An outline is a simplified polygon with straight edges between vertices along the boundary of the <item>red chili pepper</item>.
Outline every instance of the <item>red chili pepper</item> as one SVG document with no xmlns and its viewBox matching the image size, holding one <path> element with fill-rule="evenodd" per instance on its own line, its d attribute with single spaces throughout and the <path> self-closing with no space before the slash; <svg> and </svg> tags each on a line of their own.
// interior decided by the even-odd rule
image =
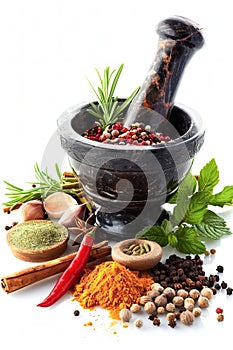
<svg viewBox="0 0 233 350">
<path fill-rule="evenodd" d="M 52 305 L 62 297 L 71 287 L 77 280 L 80 275 L 84 269 L 90 255 L 91 249 L 94 242 L 94 236 L 95 228 L 90 233 L 86 233 L 82 241 L 79 249 L 75 257 L 72 261 L 68 267 L 62 274 L 57 281 L 54 287 L 48 296 L 40 303 L 36 306 L 47 307 Z"/>
</svg>

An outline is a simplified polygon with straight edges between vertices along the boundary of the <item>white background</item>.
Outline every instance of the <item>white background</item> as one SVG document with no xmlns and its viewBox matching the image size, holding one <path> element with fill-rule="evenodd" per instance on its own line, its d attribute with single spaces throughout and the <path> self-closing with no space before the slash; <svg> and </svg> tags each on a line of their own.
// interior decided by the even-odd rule
<svg viewBox="0 0 233 350">
<path fill-rule="evenodd" d="M 18 185 L 34 179 L 33 167 L 36 162 L 40 163 L 43 158 L 46 146 L 56 130 L 56 120 L 67 107 L 94 98 L 85 76 L 95 81 L 94 66 L 102 70 L 107 64 L 116 69 L 123 62 L 125 65 L 119 85 L 118 96 L 127 96 L 136 86 L 141 85 L 156 53 L 157 39 L 155 28 L 159 21 L 174 14 L 188 17 L 202 26 L 206 44 L 191 60 L 185 72 L 175 100 L 194 109 L 203 117 L 206 128 L 205 144 L 196 158 L 194 165 L 195 172 L 214 156 L 219 166 L 221 181 L 220 186 L 233 184 L 231 171 L 232 153 L 232 19 L 230 1 L 210 1 L 196 0 L 192 2 L 180 0 L 154 1 L 149 0 L 135 1 L 50 0 L 44 1 L 10 0 L 0 2 L 0 97 L 1 109 L 0 146 L 1 152 L 0 175 L 1 203 L 4 198 L 3 178 Z M 86 346 L 94 344 L 102 348 L 132 343 L 135 348 L 139 342 L 149 347 L 157 345 L 158 339 L 162 346 L 187 344 L 197 342 L 196 348 L 202 345 L 221 344 L 228 333 L 231 326 L 232 299 L 227 302 L 225 297 L 220 296 L 219 302 L 226 307 L 226 320 L 221 324 L 216 323 L 214 311 L 217 301 L 198 324 L 190 328 L 171 329 L 167 326 L 155 329 L 151 326 L 140 330 L 130 329 L 119 330 L 117 335 L 113 335 L 107 326 L 100 322 L 95 331 L 83 327 L 83 318 L 76 319 L 73 315 L 74 306 L 68 297 L 56 307 L 48 310 L 39 310 L 35 306 L 50 290 L 55 280 L 54 279 L 13 294 L 7 295 L 0 291 L 0 312 L 1 318 L 0 343 L 21 349 L 38 349 L 46 345 L 54 349 L 77 347 L 85 340 Z M 1 213 L 0 276 L 16 271 L 29 265 L 14 258 L 6 247 L 4 225 L 12 219 Z M 231 261 L 232 237 L 216 243 L 218 254 L 205 262 L 211 270 L 218 263 L 226 264 L 226 279 L 230 277 Z M 229 226 L 233 228 L 233 219 L 231 210 L 222 210 L 222 214 L 228 221 Z M 53 168 L 53 158 L 47 167 Z"/>
</svg>

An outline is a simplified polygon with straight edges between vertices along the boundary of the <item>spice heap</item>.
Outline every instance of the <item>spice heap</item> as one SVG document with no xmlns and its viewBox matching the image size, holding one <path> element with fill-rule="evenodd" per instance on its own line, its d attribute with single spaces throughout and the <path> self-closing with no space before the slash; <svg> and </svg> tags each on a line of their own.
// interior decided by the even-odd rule
<svg viewBox="0 0 233 350">
<path fill-rule="evenodd" d="M 227 283 L 223 281 L 219 284 L 220 278 L 218 274 L 206 276 L 206 274 L 203 268 L 203 261 L 198 254 L 193 257 L 193 258 L 189 255 L 185 257 L 180 257 L 175 254 L 171 254 L 166 260 L 165 263 L 159 262 L 153 270 L 149 271 L 152 273 L 154 281 L 160 283 L 164 288 L 171 287 L 177 290 L 182 288 L 189 292 L 193 288 L 200 290 L 204 287 L 212 288 L 214 295 L 220 289 L 226 289 L 227 295 L 232 294 L 232 288 L 228 287 Z M 219 265 L 215 270 L 219 273 L 223 273 L 223 267 Z"/>
<path fill-rule="evenodd" d="M 115 124 L 109 125 L 103 130 L 100 126 L 96 126 L 91 129 L 86 130 L 82 136 L 91 140 L 110 144 L 127 145 L 133 145 L 146 146 L 159 144 L 163 144 L 171 140 L 169 136 L 165 135 L 161 132 L 156 132 L 152 130 L 150 125 L 146 125 L 142 123 L 137 122 L 128 127 L 123 126 L 121 122 L 116 122 Z"/>
<path fill-rule="evenodd" d="M 87 308 L 91 309 L 96 306 L 100 306 L 103 308 L 108 310 L 111 318 L 116 319 L 120 318 L 119 313 L 122 309 L 126 309 L 130 308 L 132 304 L 139 302 L 141 296 L 151 289 L 151 285 L 153 281 L 149 274 L 130 270 L 124 266 L 116 262 L 109 261 L 99 264 L 92 270 L 87 269 L 84 273 L 79 283 L 75 285 L 73 293 L 75 300 L 77 300 L 83 308 Z"/>
</svg>

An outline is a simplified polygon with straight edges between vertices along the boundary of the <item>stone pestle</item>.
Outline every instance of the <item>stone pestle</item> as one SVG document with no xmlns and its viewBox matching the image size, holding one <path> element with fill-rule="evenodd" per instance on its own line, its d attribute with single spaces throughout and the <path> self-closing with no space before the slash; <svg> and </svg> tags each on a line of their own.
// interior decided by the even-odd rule
<svg viewBox="0 0 233 350">
<path fill-rule="evenodd" d="M 174 16 L 161 21 L 157 26 L 157 33 L 159 37 L 157 52 L 147 76 L 141 88 L 131 104 L 124 120 L 124 125 L 129 126 L 136 122 L 143 122 L 150 125 L 156 129 L 165 119 L 169 120 L 170 113 L 174 103 L 174 99 L 184 70 L 188 62 L 195 52 L 203 46 L 204 40 L 199 25 L 184 17 L 178 16 Z"/>
</svg>

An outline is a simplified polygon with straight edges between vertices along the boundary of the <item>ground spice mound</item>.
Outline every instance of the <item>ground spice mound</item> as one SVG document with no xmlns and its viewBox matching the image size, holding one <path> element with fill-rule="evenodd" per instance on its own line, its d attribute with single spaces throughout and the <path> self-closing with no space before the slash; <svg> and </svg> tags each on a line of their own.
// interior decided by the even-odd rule
<svg viewBox="0 0 233 350">
<path fill-rule="evenodd" d="M 149 274 L 144 272 L 132 271 L 119 263 L 110 261 L 111 262 L 105 262 L 98 265 L 92 270 L 86 269 L 79 283 L 75 285 L 73 291 L 74 299 L 78 301 L 82 307 L 91 309 L 96 306 L 100 306 L 103 308 L 108 310 L 111 318 L 115 319 L 119 319 L 119 311 L 124 308 L 129 308 L 134 303 L 139 302 L 139 298 L 143 295 L 145 295 L 147 291 L 151 289 L 151 285 L 154 281 Z"/>
</svg>

